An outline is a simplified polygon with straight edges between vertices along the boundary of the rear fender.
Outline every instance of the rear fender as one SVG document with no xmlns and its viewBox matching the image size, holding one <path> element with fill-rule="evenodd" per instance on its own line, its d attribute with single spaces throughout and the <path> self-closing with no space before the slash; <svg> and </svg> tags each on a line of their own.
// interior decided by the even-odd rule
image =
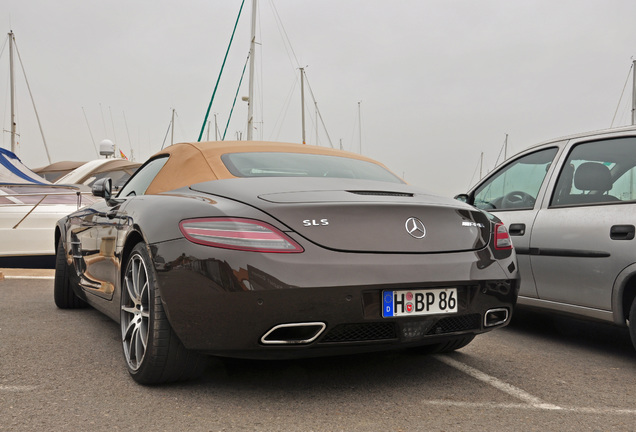
<svg viewBox="0 0 636 432">
<path fill-rule="evenodd" d="M 624 268 L 615 280 L 612 292 L 612 310 L 614 323 L 621 326 L 625 326 L 631 303 L 636 295 L 636 262 Z"/>
</svg>

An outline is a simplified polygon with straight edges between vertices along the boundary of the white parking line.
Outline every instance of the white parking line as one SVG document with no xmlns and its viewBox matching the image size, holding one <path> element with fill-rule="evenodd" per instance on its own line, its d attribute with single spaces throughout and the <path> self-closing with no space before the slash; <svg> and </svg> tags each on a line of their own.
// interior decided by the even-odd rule
<svg viewBox="0 0 636 432">
<path fill-rule="evenodd" d="M 5 275 L 4 278 L 7 279 L 20 279 L 24 280 L 28 279 L 45 280 L 54 280 L 54 276 L 11 276 Z"/>
<path fill-rule="evenodd" d="M 538 409 L 543 410 L 575 412 L 581 414 L 611 414 L 636 415 L 636 409 L 626 409 L 606 407 L 602 408 L 576 407 L 563 407 L 547 403 L 525 391 L 489 375 L 461 362 L 444 355 L 434 355 L 433 357 L 449 366 L 454 368 L 474 378 L 490 385 L 512 396 L 525 402 L 525 404 L 480 403 L 439 400 L 435 400 L 423 401 L 424 404 L 480 408 L 491 408 Z"/>
<path fill-rule="evenodd" d="M 30 391 L 34 390 L 38 387 L 36 386 L 20 386 L 4 385 L 0 385 L 0 392 L 17 392 Z"/>
<path fill-rule="evenodd" d="M 485 409 L 514 409 L 537 410 L 546 409 L 540 406 L 534 406 L 529 404 L 519 403 L 475 402 L 467 402 L 443 400 L 426 400 L 421 403 L 432 406 L 451 406 L 463 408 Z M 579 414 L 597 414 L 601 415 L 605 414 L 620 415 L 636 415 L 636 409 L 627 409 L 606 407 L 606 408 L 569 407 L 568 407 L 559 407 L 559 411 L 564 412 L 573 412 Z"/>
<path fill-rule="evenodd" d="M 547 403 L 523 390 L 509 384 L 489 375 L 463 363 L 446 356 L 440 355 L 433 356 L 438 360 L 476 379 L 486 383 L 525 402 L 534 407 L 551 410 L 561 410 L 561 407 Z"/>
</svg>

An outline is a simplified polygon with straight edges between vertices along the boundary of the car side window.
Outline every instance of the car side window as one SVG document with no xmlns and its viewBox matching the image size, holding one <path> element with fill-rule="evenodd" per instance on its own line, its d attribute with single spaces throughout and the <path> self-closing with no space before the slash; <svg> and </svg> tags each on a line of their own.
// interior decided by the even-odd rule
<svg viewBox="0 0 636 432">
<path fill-rule="evenodd" d="M 123 198 L 133 196 L 144 195 L 147 189 L 158 173 L 168 160 L 168 156 L 162 156 L 162 157 L 154 159 L 148 162 L 140 168 L 136 172 L 125 185 L 118 194 L 118 198 Z"/>
<path fill-rule="evenodd" d="M 551 200 L 551 206 L 571 206 L 593 204 L 609 204 L 627 201 L 632 201 L 636 199 L 636 137 L 629 137 L 583 143 L 573 147 L 560 173 L 554 193 Z"/>
<path fill-rule="evenodd" d="M 492 176 L 474 191 L 474 203 L 475 207 L 486 210 L 509 210 L 532 209 L 536 201 L 541 186 L 546 176 L 549 167 L 557 154 L 558 148 L 552 147 L 525 155 L 509 163 Z"/>
<path fill-rule="evenodd" d="M 613 184 L 612 188 L 608 194 L 617 197 L 621 201 L 632 201 L 636 200 L 636 167 L 632 167 L 621 175 Z"/>
</svg>

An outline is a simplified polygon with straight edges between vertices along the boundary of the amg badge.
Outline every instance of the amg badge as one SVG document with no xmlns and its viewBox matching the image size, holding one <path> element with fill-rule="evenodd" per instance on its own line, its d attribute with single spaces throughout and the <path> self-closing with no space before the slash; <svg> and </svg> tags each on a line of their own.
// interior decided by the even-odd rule
<svg viewBox="0 0 636 432">
<path fill-rule="evenodd" d="M 463 221 L 462 224 L 462 226 L 467 227 L 473 227 L 484 228 L 484 225 L 481 223 L 470 221 Z"/>
</svg>

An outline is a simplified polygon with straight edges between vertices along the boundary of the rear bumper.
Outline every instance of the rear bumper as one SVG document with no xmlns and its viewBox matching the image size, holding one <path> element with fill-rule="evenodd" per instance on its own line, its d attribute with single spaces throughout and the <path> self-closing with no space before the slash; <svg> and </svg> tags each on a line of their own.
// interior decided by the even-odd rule
<svg viewBox="0 0 636 432">
<path fill-rule="evenodd" d="M 187 348 L 217 355 L 248 358 L 294 358 L 373 351 L 437 343 L 458 335 L 481 333 L 508 324 L 517 298 L 518 282 L 516 269 L 506 270 L 507 265 L 514 262 L 514 254 L 505 261 L 481 260 L 476 253 L 462 253 L 441 255 L 349 254 L 330 251 L 311 251 L 307 254 L 247 254 L 251 264 L 245 263 L 246 252 L 223 251 L 223 256 L 213 258 L 204 256 L 220 250 L 191 244 L 184 240 L 178 240 L 152 246 L 159 287 L 166 312 L 174 330 Z M 457 313 L 394 318 L 381 318 L 382 291 L 386 289 L 418 289 L 457 287 L 458 307 Z M 486 325 L 485 314 L 490 310 L 498 310 L 505 318 L 500 322 L 490 319 Z M 290 333 L 294 343 L 268 343 Z M 263 339 L 266 334 L 281 325 L 283 329 Z"/>
</svg>

